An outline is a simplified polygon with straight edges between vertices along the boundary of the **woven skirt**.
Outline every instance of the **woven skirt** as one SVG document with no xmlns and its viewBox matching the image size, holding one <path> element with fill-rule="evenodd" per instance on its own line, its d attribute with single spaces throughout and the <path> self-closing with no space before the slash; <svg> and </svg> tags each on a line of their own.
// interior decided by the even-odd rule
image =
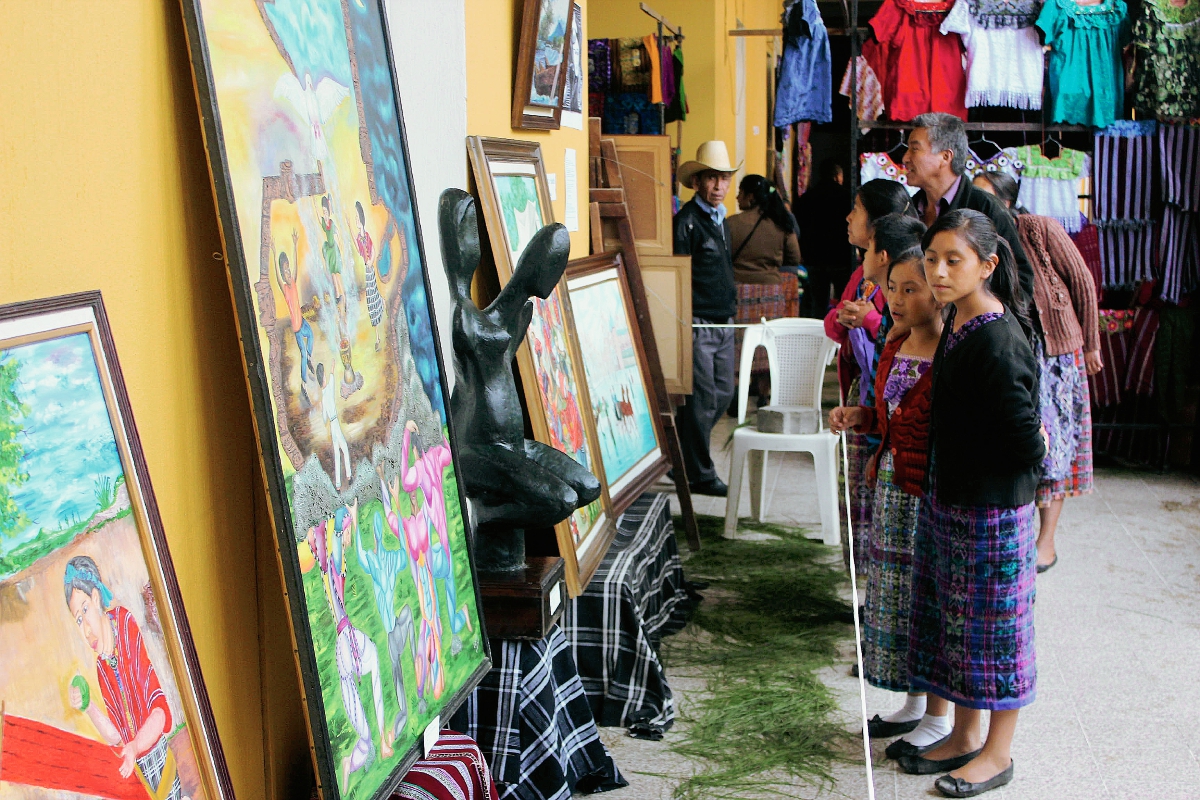
<svg viewBox="0 0 1200 800">
<path fill-rule="evenodd" d="M 796 274 L 782 271 L 780 284 L 756 284 L 736 283 L 737 295 L 735 319 L 736 324 L 758 324 L 764 319 L 770 320 L 799 316 L 799 284 Z M 757 349 L 751 370 L 755 374 L 768 374 L 769 366 L 765 349 Z M 740 364 L 741 348 L 744 332 L 741 328 L 735 331 L 735 365 Z"/>
<path fill-rule="evenodd" d="M 906 493 L 893 483 L 894 469 L 891 452 L 884 452 L 880 461 L 875 489 L 871 532 L 867 551 L 866 598 L 862 632 L 862 649 L 865 679 L 874 686 L 891 691 L 902 692 L 909 690 L 908 655 L 911 618 L 913 545 L 918 523 L 921 498 Z"/>
<path fill-rule="evenodd" d="M 868 479 L 869 464 L 876 449 L 875 441 L 864 435 L 846 431 L 847 462 L 845 470 L 839 473 L 839 505 L 843 521 L 848 517 L 854 538 L 855 570 L 858 575 L 865 575 L 872 514 L 874 502 L 874 493 Z M 850 563 L 849 533 L 846 526 L 841 526 L 844 563 L 848 572 Z M 850 507 L 846 509 L 845 486 L 849 483 Z M 852 397 L 857 391 L 857 380 L 852 386 Z"/>
<path fill-rule="evenodd" d="M 1041 482 L 1038 487 L 1036 500 L 1038 506 L 1044 506 L 1057 499 L 1090 493 L 1093 489 L 1092 431 L 1089 388 L 1082 348 L 1072 353 L 1041 357 L 1040 392 L 1041 415 L 1050 443 Z"/>
<path fill-rule="evenodd" d="M 1036 676 L 1033 615 L 1036 571 L 1036 510 L 1033 503 L 1020 507 L 964 507 L 941 504 L 935 496 L 922 499 L 913 557 L 913 591 L 908 662 L 911 682 L 915 691 L 929 691 L 957 704 L 974 709 L 1007 710 L 1026 706 L 1035 698 Z"/>
</svg>

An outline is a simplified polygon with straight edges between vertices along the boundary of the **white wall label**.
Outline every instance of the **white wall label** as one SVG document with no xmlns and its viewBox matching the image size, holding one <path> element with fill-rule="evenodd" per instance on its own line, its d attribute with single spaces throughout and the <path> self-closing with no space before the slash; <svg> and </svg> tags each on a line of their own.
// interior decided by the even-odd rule
<svg viewBox="0 0 1200 800">
<path fill-rule="evenodd" d="M 556 582 L 550 592 L 549 598 L 550 610 L 550 614 L 553 615 L 561 604 L 562 599 L 561 594 L 562 586 L 562 582 Z"/>
</svg>

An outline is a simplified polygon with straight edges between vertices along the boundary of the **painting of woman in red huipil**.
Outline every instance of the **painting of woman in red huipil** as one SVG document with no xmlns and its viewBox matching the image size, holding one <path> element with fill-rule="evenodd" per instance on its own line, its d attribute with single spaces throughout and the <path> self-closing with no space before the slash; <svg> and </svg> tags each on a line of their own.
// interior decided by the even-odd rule
<svg viewBox="0 0 1200 800">
<path fill-rule="evenodd" d="M 77 679 L 69 690 L 70 705 L 87 715 L 103 740 L 117 750 L 122 760 L 119 773 L 126 778 L 135 771 L 154 800 L 182 800 L 182 788 L 173 752 L 168 745 L 174 719 L 154 666 L 150 660 L 138 624 L 129 610 L 115 603 L 111 591 L 105 586 L 95 561 L 87 556 L 76 556 L 68 561 L 63 575 L 65 600 L 83 639 L 96 654 L 96 680 L 100 687 L 103 707 L 85 698 Z"/>
</svg>

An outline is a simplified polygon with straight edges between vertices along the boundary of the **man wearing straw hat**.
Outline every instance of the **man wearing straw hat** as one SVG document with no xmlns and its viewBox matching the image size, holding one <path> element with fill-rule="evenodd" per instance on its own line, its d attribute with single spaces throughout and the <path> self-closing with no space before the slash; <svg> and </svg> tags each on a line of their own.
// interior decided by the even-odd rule
<svg viewBox="0 0 1200 800">
<path fill-rule="evenodd" d="M 735 364 L 734 330 L 731 326 L 736 309 L 736 288 L 723 202 L 733 175 L 742 165 L 731 165 L 724 141 L 709 141 L 700 145 L 695 159 L 678 167 L 678 181 L 685 187 L 695 189 L 695 194 L 674 217 L 674 254 L 691 256 L 693 329 L 693 390 L 676 418 L 688 481 L 694 494 L 726 496 L 728 487 L 717 475 L 709 450 L 712 429 L 734 398 Z"/>
</svg>

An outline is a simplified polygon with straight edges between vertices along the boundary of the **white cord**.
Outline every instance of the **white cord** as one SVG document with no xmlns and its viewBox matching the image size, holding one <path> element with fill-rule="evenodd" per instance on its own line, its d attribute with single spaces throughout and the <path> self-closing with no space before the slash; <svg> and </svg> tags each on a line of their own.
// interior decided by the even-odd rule
<svg viewBox="0 0 1200 800">
<path fill-rule="evenodd" d="M 854 533 L 851 520 L 852 514 L 848 452 L 845 430 L 840 433 L 843 468 L 845 479 L 846 520 L 849 550 L 849 562 L 853 600 L 853 613 L 860 696 L 860 708 L 867 778 L 868 782 L 869 800 L 875 800 L 873 781 L 872 759 L 867 717 L 865 673 L 862 654 L 861 633 L 855 566 Z"/>
</svg>

